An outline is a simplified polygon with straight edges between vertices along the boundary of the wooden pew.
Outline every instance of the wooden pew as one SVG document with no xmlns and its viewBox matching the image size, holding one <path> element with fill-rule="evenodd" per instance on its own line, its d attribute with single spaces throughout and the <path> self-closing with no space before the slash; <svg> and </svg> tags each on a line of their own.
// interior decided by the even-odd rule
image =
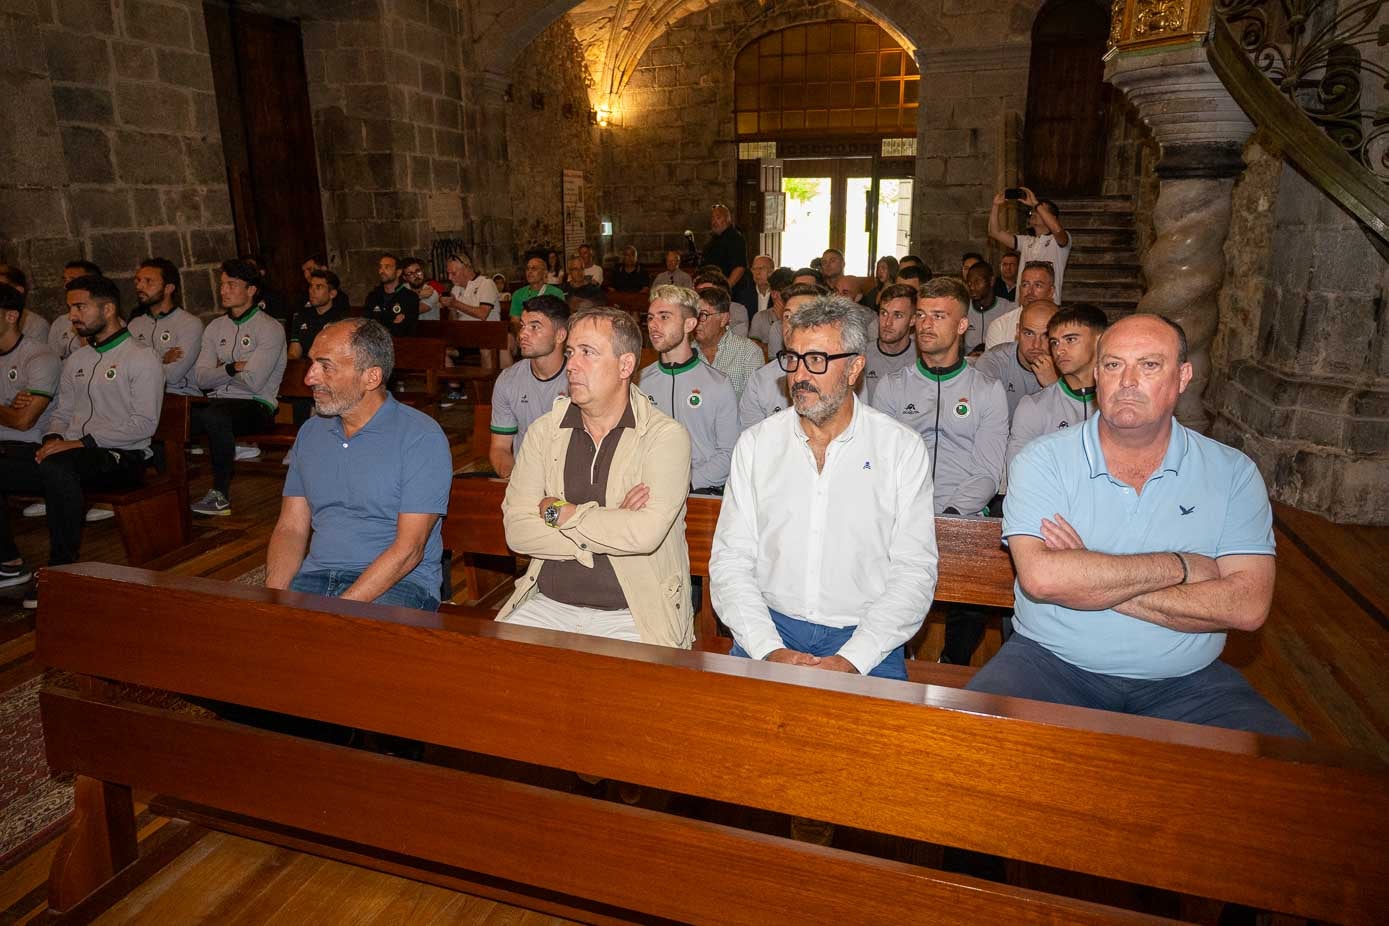
<svg viewBox="0 0 1389 926">
<path fill-rule="evenodd" d="M 606 296 L 609 305 L 629 312 L 635 315 L 640 323 L 647 313 L 649 305 L 649 293 L 640 292 L 636 293 L 625 293 L 614 290 L 608 290 Z"/>
<path fill-rule="evenodd" d="M 508 321 L 420 321 L 417 330 L 419 337 L 441 339 L 449 349 L 475 349 L 481 352 L 482 367 L 464 366 L 446 367 L 442 361 L 435 373 L 438 379 L 465 383 L 475 403 L 490 402 L 492 387 L 501 369 L 503 354 L 510 350 L 509 339 L 510 326 Z"/>
<path fill-rule="evenodd" d="M 162 445 L 164 468 L 161 472 L 151 463 L 140 486 L 125 490 L 101 491 L 83 491 L 86 505 L 107 504 L 112 508 L 128 562 L 132 565 L 144 565 L 191 542 L 192 536 L 187 450 L 191 436 L 190 397 L 166 393 L 153 442 Z M 16 495 L 15 498 L 31 498 L 42 501 L 41 497 Z"/>
<path fill-rule="evenodd" d="M 1001 544 L 1001 523 L 996 520 L 938 516 L 936 526 L 940 562 L 935 600 L 945 602 L 1012 608 L 1015 573 L 1009 556 Z M 483 598 L 472 556 L 508 556 L 501 510 L 506 483 L 498 479 L 455 478 L 448 511 L 442 527 L 444 545 L 468 566 L 463 585 L 469 601 Z M 686 538 L 692 575 L 704 578 L 700 607 L 695 616 L 696 649 L 726 653 L 731 647 L 731 639 L 719 633 L 719 623 L 710 597 L 709 558 L 721 504 L 719 497 L 690 495 L 686 513 Z M 966 666 L 952 666 L 907 659 L 908 672 L 913 681 L 962 687 L 976 670 Z"/>
<path fill-rule="evenodd" d="M 50 908 L 88 920 L 149 872 L 137 857 L 132 788 L 156 793 L 159 811 L 258 839 L 587 921 L 904 923 L 1170 923 L 1143 913 L 757 832 L 463 770 L 397 758 L 159 708 L 121 686 L 140 686 L 403 737 L 478 756 L 606 778 L 761 812 L 807 817 L 892 838 L 949 846 L 1185 895 L 1197 909 L 1222 901 L 1331 922 L 1378 923 L 1389 906 L 1389 768 L 1370 757 L 1238 732 L 505 625 L 467 615 L 438 615 L 98 564 L 43 570 L 36 647 L 41 664 L 75 674 L 74 687 L 46 690 L 41 702 L 48 763 L 56 774 L 75 774 L 76 813 L 52 864 Z"/>
<path fill-rule="evenodd" d="M 394 370 L 392 379 L 396 387 L 393 391 L 397 400 L 423 411 L 437 419 L 441 394 L 439 375 L 444 368 L 447 348 L 443 339 L 426 337 L 397 337 L 392 339 L 394 351 Z M 421 376 L 424 381 L 423 390 L 409 390 L 405 388 L 407 379 Z"/>
<path fill-rule="evenodd" d="M 298 428 L 293 422 L 292 399 L 312 400 L 312 390 L 304 381 L 311 363 L 308 358 L 287 359 L 278 395 L 280 402 L 275 421 L 268 431 L 239 437 L 238 443 L 253 444 L 264 449 L 289 449 L 296 439 Z"/>
</svg>

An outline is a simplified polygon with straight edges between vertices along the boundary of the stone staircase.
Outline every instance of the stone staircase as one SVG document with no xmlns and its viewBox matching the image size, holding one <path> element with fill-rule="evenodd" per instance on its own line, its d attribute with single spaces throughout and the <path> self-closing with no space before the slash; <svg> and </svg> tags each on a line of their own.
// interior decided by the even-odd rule
<svg viewBox="0 0 1389 926">
<path fill-rule="evenodd" d="M 1089 302 L 1105 310 L 1112 320 L 1135 311 L 1143 289 L 1136 238 L 1132 199 L 1126 195 L 1057 199 L 1062 225 L 1071 235 L 1073 242 L 1064 280 L 1063 303 Z"/>
</svg>

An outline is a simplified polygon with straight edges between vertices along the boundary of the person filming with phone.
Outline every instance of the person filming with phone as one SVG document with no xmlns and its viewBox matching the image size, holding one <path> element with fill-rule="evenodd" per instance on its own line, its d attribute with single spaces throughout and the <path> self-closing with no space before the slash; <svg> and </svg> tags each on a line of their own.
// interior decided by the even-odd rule
<svg viewBox="0 0 1389 926">
<path fill-rule="evenodd" d="M 1059 221 L 1059 210 L 1052 200 L 1039 200 L 1030 188 L 1020 187 L 1007 189 L 995 195 L 990 212 L 988 227 L 990 237 L 1006 249 L 1019 251 L 1022 267 L 1030 261 L 1046 261 L 1051 263 L 1055 274 L 1053 299 L 1061 304 L 1064 272 L 1071 248 L 1071 238 Z M 1015 202 L 1029 210 L 1028 227 L 1030 234 L 1015 234 L 1002 228 L 999 209 L 1007 202 Z"/>
</svg>

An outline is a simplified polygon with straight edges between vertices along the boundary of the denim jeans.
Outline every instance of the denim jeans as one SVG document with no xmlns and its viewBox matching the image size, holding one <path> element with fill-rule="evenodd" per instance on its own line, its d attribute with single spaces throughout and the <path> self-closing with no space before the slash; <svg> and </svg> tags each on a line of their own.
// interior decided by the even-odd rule
<svg viewBox="0 0 1389 926">
<path fill-rule="evenodd" d="M 1261 696 L 1236 669 L 1218 660 L 1190 675 L 1165 679 L 1132 679 L 1089 672 L 1064 661 L 1040 644 L 1016 632 L 992 659 L 971 678 L 967 690 L 1091 708 L 1305 740 L 1308 736 Z"/>
<path fill-rule="evenodd" d="M 296 574 L 288 589 L 293 591 L 338 598 L 360 577 L 360 572 L 348 570 L 327 570 Z M 440 603 L 438 596 L 405 581 L 401 581 L 377 598 L 374 603 L 386 605 L 394 605 L 423 610 L 437 611 Z"/>
<path fill-rule="evenodd" d="M 785 647 L 812 655 L 823 657 L 837 654 L 842 646 L 851 638 L 856 628 L 852 626 L 843 628 L 829 627 L 790 617 L 774 610 L 768 610 Z M 908 679 L 905 664 L 904 647 L 898 646 L 867 674 L 874 677 L 902 680 Z M 735 643 L 731 651 L 731 655 L 747 657 L 748 653 Z"/>
</svg>

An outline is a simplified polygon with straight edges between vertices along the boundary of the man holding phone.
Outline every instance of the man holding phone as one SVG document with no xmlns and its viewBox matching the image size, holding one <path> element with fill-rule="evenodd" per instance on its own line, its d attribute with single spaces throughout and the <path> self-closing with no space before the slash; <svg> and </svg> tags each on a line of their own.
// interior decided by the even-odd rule
<svg viewBox="0 0 1389 926">
<path fill-rule="evenodd" d="M 1006 189 L 994 196 L 990 213 L 988 227 L 990 237 L 1006 249 L 1019 251 L 1023 267 L 1030 261 L 1046 261 L 1051 263 L 1055 272 L 1054 301 L 1061 302 L 1064 273 L 1072 243 L 1069 235 L 1059 222 L 1059 211 L 1053 201 L 1039 200 L 1028 187 Z M 1019 203 L 1030 210 L 1028 225 L 1031 234 L 1015 234 L 1002 228 L 999 208 L 1010 201 Z"/>
</svg>

